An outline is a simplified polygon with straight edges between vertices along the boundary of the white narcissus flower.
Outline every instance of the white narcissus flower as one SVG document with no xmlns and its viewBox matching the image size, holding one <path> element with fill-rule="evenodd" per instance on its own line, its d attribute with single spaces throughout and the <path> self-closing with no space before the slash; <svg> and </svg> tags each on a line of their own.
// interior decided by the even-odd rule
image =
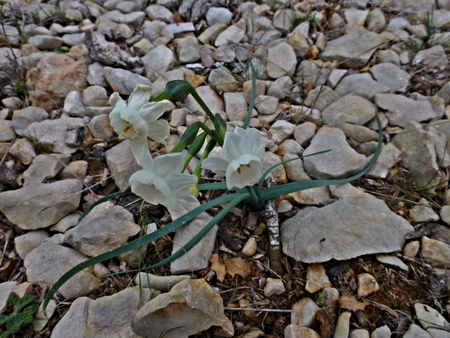
<svg viewBox="0 0 450 338">
<path fill-rule="evenodd" d="M 130 141 L 134 155 L 138 164 L 142 166 L 146 159 L 150 157 L 148 148 L 147 137 L 164 144 L 166 143 L 164 139 L 169 135 L 169 126 L 167 121 L 163 120 L 157 120 L 170 106 L 170 101 L 166 100 L 158 102 L 148 102 L 151 95 L 152 88 L 144 85 L 137 85 L 135 89 L 130 96 L 127 104 L 116 92 L 111 95 L 108 103 L 114 108 L 109 115 L 111 125 L 116 133 Z"/>
<path fill-rule="evenodd" d="M 251 129 L 247 131 L 241 128 L 237 127 L 233 133 L 227 132 L 225 137 L 222 154 L 222 157 L 209 157 L 202 162 L 202 167 L 211 170 L 216 173 L 225 176 L 227 187 L 230 189 L 234 187 L 241 188 L 252 185 L 258 182 L 261 176 L 262 166 L 262 162 L 265 150 L 265 145 L 261 140 L 259 131 L 255 129 Z"/>
<path fill-rule="evenodd" d="M 170 209 L 174 209 L 178 208 L 178 199 L 183 199 L 189 201 L 198 201 L 195 197 L 190 194 L 190 185 L 197 182 L 197 177 L 193 175 L 180 173 L 183 168 L 183 157 L 181 153 L 170 153 L 158 157 L 152 160 L 148 157 L 144 163 L 143 169 L 136 172 L 130 177 L 129 182 L 133 193 L 141 197 L 148 202 L 156 205 L 161 204 Z"/>
</svg>

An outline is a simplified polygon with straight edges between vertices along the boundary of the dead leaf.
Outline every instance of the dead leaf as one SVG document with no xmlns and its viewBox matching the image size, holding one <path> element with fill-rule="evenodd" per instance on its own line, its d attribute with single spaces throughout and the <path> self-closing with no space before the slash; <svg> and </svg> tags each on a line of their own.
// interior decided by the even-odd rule
<svg viewBox="0 0 450 338">
<path fill-rule="evenodd" d="M 211 258 L 210 261 L 212 263 L 211 268 L 216 274 L 217 278 L 220 282 L 223 282 L 227 272 L 226 271 L 225 264 L 222 263 L 217 253 L 214 253 Z"/>
<path fill-rule="evenodd" d="M 175 23 L 183 23 L 184 21 L 178 11 L 175 10 L 171 13 L 173 13 L 173 18 Z"/>
<path fill-rule="evenodd" d="M 334 307 L 327 307 L 329 308 L 324 308 L 319 311 L 318 312 L 316 316 L 320 326 L 320 331 L 321 337 L 325 338 L 329 338 L 333 337 L 335 330 L 336 316 Z"/>
<path fill-rule="evenodd" d="M 307 85 L 305 89 L 304 90 L 304 94 L 307 95 L 314 87 L 312 78 L 309 78 L 307 81 Z"/>
<path fill-rule="evenodd" d="M 308 59 L 315 59 L 318 55 L 320 52 L 317 46 L 315 45 L 313 45 L 309 47 L 307 53 L 305 54 L 305 58 Z"/>
<path fill-rule="evenodd" d="M 205 76 L 197 75 L 193 75 L 187 74 L 185 78 L 185 80 L 195 88 L 199 86 L 201 84 L 206 80 L 206 78 Z"/>
<path fill-rule="evenodd" d="M 370 69 L 370 65 L 367 65 L 365 66 L 359 70 L 360 73 L 368 71 Z"/>
<path fill-rule="evenodd" d="M 231 275 L 233 277 L 237 274 L 241 276 L 245 279 L 250 276 L 251 268 L 251 264 L 247 261 L 239 257 L 235 258 L 228 258 L 224 260 L 225 265 L 227 273 Z"/>
<path fill-rule="evenodd" d="M 367 302 L 359 302 L 354 295 L 344 295 L 339 298 L 339 304 L 341 308 L 347 309 L 352 311 L 355 312 L 358 310 L 364 311 L 365 307 L 371 303 Z"/>
</svg>

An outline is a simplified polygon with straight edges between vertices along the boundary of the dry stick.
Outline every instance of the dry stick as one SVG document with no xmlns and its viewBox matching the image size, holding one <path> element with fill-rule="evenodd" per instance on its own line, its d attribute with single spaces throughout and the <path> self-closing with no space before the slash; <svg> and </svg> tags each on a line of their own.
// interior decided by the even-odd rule
<svg viewBox="0 0 450 338">
<path fill-rule="evenodd" d="M 282 275 L 284 270 L 280 260 L 281 256 L 281 249 L 279 235 L 279 223 L 276 202 L 276 198 L 266 200 L 265 209 L 266 222 L 269 233 L 269 240 L 270 244 L 269 249 L 269 258 L 270 268 L 278 274 Z M 270 174 L 265 180 L 268 188 L 276 185 L 275 181 Z"/>
</svg>

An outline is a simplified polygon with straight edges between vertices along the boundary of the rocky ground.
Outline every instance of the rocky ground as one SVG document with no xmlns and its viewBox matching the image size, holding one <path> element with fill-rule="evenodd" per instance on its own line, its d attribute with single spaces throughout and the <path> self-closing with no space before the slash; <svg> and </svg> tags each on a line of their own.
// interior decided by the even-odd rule
<svg viewBox="0 0 450 338">
<path fill-rule="evenodd" d="M 384 0 L 300 1 L 268 0 L 255 3 L 236 0 L 78 1 L 1 0 L 0 55 L 0 310 L 0 330 L 9 337 L 353 337 L 433 337 L 450 337 L 448 264 L 450 260 L 450 195 L 447 191 L 450 160 L 450 90 L 448 53 L 450 49 L 450 2 L 445 0 Z M 192 84 L 213 112 L 221 114 L 232 127 L 245 119 L 251 95 L 250 60 L 256 69 L 256 97 L 250 125 L 259 129 L 266 146 L 263 166 L 328 149 L 328 153 L 286 163 L 272 171 L 276 185 L 298 181 L 348 177 L 364 168 L 375 151 L 378 137 L 375 113 L 378 109 L 383 127 L 384 142 L 380 158 L 366 175 L 350 184 L 317 188 L 294 193 L 276 200 L 282 252 L 279 256 L 269 240 L 266 214 L 240 204 L 189 253 L 168 266 L 144 272 L 127 272 L 157 263 L 182 246 L 220 210 L 218 206 L 199 216 L 192 224 L 143 248 L 86 269 L 61 287 L 49 305 L 47 318 L 39 311 L 33 322 L 17 314 L 28 311 L 6 301 L 13 290 L 20 298 L 31 294 L 33 304 L 40 304 L 50 286 L 69 268 L 157 229 L 186 212 L 143 203 L 137 196 L 129 195 L 98 205 L 80 222 L 79 215 L 100 198 L 128 188 L 128 177 L 139 168 L 133 157 L 129 142 L 119 138 L 110 127 L 108 97 L 117 91 L 125 100 L 138 83 L 153 86 L 153 98 L 162 92 L 168 80 L 184 79 Z M 170 151 L 189 124 L 205 120 L 205 113 L 190 94 L 175 101 L 164 117 L 170 122 L 171 134 L 166 146 L 148 141 L 154 156 Z M 216 191 L 205 191 L 198 198 L 203 203 L 219 195 Z M 209 182 L 222 179 L 204 171 L 202 181 Z M 22 324 L 15 334 L 4 319 Z"/>
</svg>

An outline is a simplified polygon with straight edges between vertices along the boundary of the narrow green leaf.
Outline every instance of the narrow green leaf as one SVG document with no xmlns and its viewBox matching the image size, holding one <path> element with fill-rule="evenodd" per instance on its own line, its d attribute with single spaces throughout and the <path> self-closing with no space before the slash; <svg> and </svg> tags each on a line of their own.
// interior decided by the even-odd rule
<svg viewBox="0 0 450 338">
<path fill-rule="evenodd" d="M 80 221 L 94 208 L 98 205 L 112 199 L 122 196 L 126 196 L 131 194 L 131 192 L 132 191 L 128 190 L 124 192 L 117 192 L 106 196 L 102 198 L 101 198 L 94 203 L 80 215 L 78 221 Z"/>
<path fill-rule="evenodd" d="M 242 126 L 243 129 L 246 129 L 249 123 L 251 116 L 253 110 L 255 97 L 256 93 L 256 73 L 252 62 L 250 61 L 249 63 L 251 68 L 252 74 L 252 86 L 251 97 L 249 106 L 246 118 Z"/>
<path fill-rule="evenodd" d="M 204 132 L 199 135 L 191 145 L 188 150 L 188 151 L 184 159 L 183 171 L 186 169 L 189 163 L 192 159 L 201 149 L 205 142 L 207 134 Z"/>
<path fill-rule="evenodd" d="M 196 137 L 197 137 L 198 131 L 201 125 L 201 122 L 197 121 L 189 126 L 188 127 L 185 131 L 181 137 L 179 142 L 171 151 L 171 153 L 175 153 L 180 152 L 195 141 Z"/>
<path fill-rule="evenodd" d="M 200 206 L 160 229 L 152 233 L 130 242 L 120 247 L 110 251 L 87 260 L 84 262 L 79 264 L 68 271 L 58 279 L 48 292 L 42 304 L 44 316 L 46 313 L 46 306 L 57 290 L 68 280 L 81 271 L 93 265 L 115 257 L 119 255 L 140 247 L 146 244 L 153 242 L 162 237 L 172 232 L 190 221 L 201 213 L 216 205 L 228 202 L 234 199 L 239 194 L 231 194 L 219 197 Z"/>
<path fill-rule="evenodd" d="M 215 117 L 214 124 L 215 130 L 214 132 L 217 143 L 221 146 L 223 146 L 224 140 L 226 133 L 227 126 L 225 120 L 218 114 L 216 114 Z"/>
<path fill-rule="evenodd" d="M 214 183 L 210 183 L 200 184 L 199 183 L 198 188 L 200 191 L 211 190 L 228 190 L 226 183 L 218 182 Z"/>
</svg>

